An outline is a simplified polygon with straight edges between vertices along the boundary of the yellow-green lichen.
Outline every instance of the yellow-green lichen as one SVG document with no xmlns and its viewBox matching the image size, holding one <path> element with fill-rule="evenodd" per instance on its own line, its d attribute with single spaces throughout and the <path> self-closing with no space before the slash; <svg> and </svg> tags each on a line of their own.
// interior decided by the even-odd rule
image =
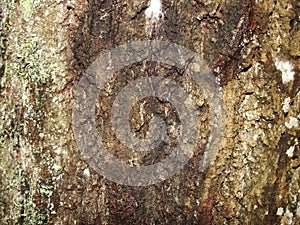
<svg viewBox="0 0 300 225">
<path fill-rule="evenodd" d="M 5 49 L 6 58 L 5 65 L 5 71 L 0 84 L 1 113 L 0 134 L 0 185 L 4 188 L 0 190 L 0 223 L 5 224 L 11 220 L 19 224 L 47 224 L 51 215 L 57 213 L 53 201 L 53 195 L 56 190 L 56 176 L 59 176 L 60 170 L 53 173 L 53 167 L 56 162 L 50 150 L 56 146 L 46 139 L 45 134 L 54 141 L 56 136 L 50 134 L 48 125 L 44 122 L 52 115 L 48 111 L 54 91 L 53 82 L 53 78 L 57 77 L 54 82 L 60 83 L 59 76 L 64 70 L 64 64 L 56 58 L 51 49 L 51 44 L 47 38 L 44 38 L 32 21 L 27 23 L 25 20 L 13 18 L 20 12 L 16 11 L 9 13 L 10 20 L 14 21 L 7 36 L 7 49 Z M 30 9 L 30 5 L 34 1 L 20 1 L 22 13 Z M 52 124 L 58 123 L 57 120 L 62 121 L 56 118 L 52 118 L 57 121 Z M 52 133 L 57 133 L 54 129 Z"/>
<path fill-rule="evenodd" d="M 23 14 L 25 17 L 29 17 L 33 14 L 35 9 L 38 7 L 39 3 L 39 1 L 33 0 L 20 0 L 19 5 L 20 5 L 20 9 Z"/>
<path fill-rule="evenodd" d="M 22 10 L 26 13 L 29 13 L 32 9 L 32 5 L 33 7 L 34 0 L 21 0 L 20 2 L 20 6 Z"/>
</svg>

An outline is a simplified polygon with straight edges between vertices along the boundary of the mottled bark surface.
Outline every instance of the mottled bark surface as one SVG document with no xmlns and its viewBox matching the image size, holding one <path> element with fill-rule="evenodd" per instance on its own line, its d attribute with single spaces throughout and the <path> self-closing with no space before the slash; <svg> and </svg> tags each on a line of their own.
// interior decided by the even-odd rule
<svg viewBox="0 0 300 225">
<path fill-rule="evenodd" d="M 146 27 L 145 11 L 148 7 L 149 1 L 76 0 L 62 1 L 1 0 L 1 12 L 0 113 L 0 224 L 7 224 L 294 224 L 299 224 L 300 217 L 299 138 L 300 103 L 299 80 L 300 33 L 299 28 L 300 3 L 296 0 L 282 1 L 222 0 L 162 1 L 164 17 L 162 23 L 150 35 Z M 194 156 L 180 173 L 160 183 L 146 187 L 133 187 L 116 184 L 95 172 L 84 160 L 77 145 L 72 128 L 73 96 L 74 88 L 90 64 L 104 52 L 127 42 L 156 39 L 179 44 L 202 56 L 220 82 L 227 113 L 225 136 L 216 159 L 205 172 L 199 170 L 199 161 L 203 156 L 203 146 L 198 145 Z M 208 138 L 209 132 L 208 120 L 209 102 L 204 100 L 200 90 L 176 68 L 154 62 L 142 62 L 130 66 L 115 74 L 106 87 L 100 92 L 96 109 L 98 130 L 104 141 L 110 148 L 111 153 L 133 165 L 150 164 L 167 157 L 176 143 L 171 142 L 161 146 L 147 155 L 133 155 L 129 149 L 123 148 L 113 135 L 108 114 L 113 100 L 122 87 L 141 76 L 157 74 L 174 80 L 190 91 L 194 99 L 201 101 L 199 111 L 202 121 L 200 128 L 202 139 Z M 132 110 L 130 119 L 132 128 L 141 138 L 146 135 L 151 115 L 159 115 L 170 125 L 169 129 L 178 129 L 179 118 L 171 104 L 155 98 L 149 98 L 138 103 Z"/>
</svg>

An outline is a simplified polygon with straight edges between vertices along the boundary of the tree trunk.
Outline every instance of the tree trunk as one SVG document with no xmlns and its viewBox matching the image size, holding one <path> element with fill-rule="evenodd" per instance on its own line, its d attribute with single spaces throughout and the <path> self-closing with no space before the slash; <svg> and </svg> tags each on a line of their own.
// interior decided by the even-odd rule
<svg viewBox="0 0 300 225">
<path fill-rule="evenodd" d="M 299 19 L 300 5 L 297 0 L 279 1 L 246 0 L 162 1 L 161 12 L 159 6 L 160 1 L 150 1 L 86 0 L 59 1 L 1 0 L 1 30 L 0 97 L 1 101 L 0 146 L 0 224 L 223 224 L 300 224 L 300 169 L 299 128 L 300 113 L 299 70 L 300 42 Z M 139 78 L 146 77 L 150 80 L 155 76 L 176 81 L 190 95 L 197 106 L 196 114 L 200 119 L 198 140 L 193 156 L 176 174 L 149 185 L 128 185 L 113 181 L 99 171 L 96 164 L 91 164 L 82 150 L 75 126 L 81 118 L 76 118 L 77 96 L 87 99 L 88 92 L 78 93 L 76 88 L 85 78 L 86 72 L 91 65 L 110 50 L 135 41 L 150 41 L 157 40 L 182 46 L 200 57 L 210 70 L 204 80 L 217 80 L 217 90 L 221 90 L 226 117 L 220 118 L 227 127 L 217 148 L 217 154 L 204 168 L 201 162 L 212 154 L 207 146 L 210 142 L 209 137 L 215 134 L 212 125 L 214 108 L 205 93 L 204 86 L 197 86 L 189 71 L 198 70 L 193 57 L 183 69 L 155 61 L 138 61 L 115 72 L 99 92 L 95 101 L 96 129 L 111 155 L 133 167 L 154 164 L 167 158 L 175 148 L 178 133 L 171 131 L 181 129 L 181 115 L 170 102 L 154 96 L 139 99 L 130 111 L 129 116 L 131 130 L 140 140 L 148 135 L 151 120 L 158 115 L 167 125 L 168 140 L 159 145 L 150 152 L 135 152 L 120 142 L 114 134 L 110 111 L 119 91 Z M 118 107 L 126 107 L 127 100 Z"/>
</svg>

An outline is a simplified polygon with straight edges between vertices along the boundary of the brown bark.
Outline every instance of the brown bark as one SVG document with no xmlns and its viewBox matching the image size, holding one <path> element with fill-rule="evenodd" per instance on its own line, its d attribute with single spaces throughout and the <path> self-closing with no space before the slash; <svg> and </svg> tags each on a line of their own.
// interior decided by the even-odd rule
<svg viewBox="0 0 300 225">
<path fill-rule="evenodd" d="M 72 1 L 14 1 L 2 0 L 1 33 L 1 75 L 0 97 L 1 101 L 0 146 L 0 224 L 295 224 L 299 224 L 300 217 L 299 168 L 299 130 L 300 110 L 299 73 L 299 4 L 296 0 L 282 1 L 243 1 L 199 0 L 183 1 L 162 1 L 164 17 L 151 33 L 146 28 L 145 11 L 148 7 L 149 1 L 76 0 Z M 107 51 L 128 42 L 151 39 L 176 43 L 202 56 L 215 77 L 219 78 L 227 115 L 225 136 L 219 148 L 217 157 L 205 171 L 199 171 L 199 162 L 203 157 L 204 145 L 198 145 L 194 156 L 179 173 L 160 183 L 144 187 L 119 185 L 98 174 L 84 159 L 74 137 L 72 115 L 74 108 L 74 90 L 86 70 L 96 59 Z M 129 161 L 133 154 L 113 136 L 108 114 L 115 97 L 124 86 L 141 76 L 157 74 L 172 79 L 191 90 L 192 96 L 198 100 L 204 97 L 200 89 L 184 73 L 176 68 L 154 62 L 145 62 L 128 66 L 117 72 L 100 93 L 97 102 L 97 128 L 112 153 L 121 160 Z M 173 105 L 155 98 L 148 98 L 141 112 L 141 101 L 131 111 L 131 127 L 141 138 L 146 135 L 152 115 L 158 115 L 171 124 L 180 124 L 179 117 Z M 148 155 L 139 154 L 134 164 L 149 164 L 166 158 L 171 152 L 176 143 L 172 142 L 168 145 L 161 145 Z M 203 119 L 200 128 L 201 137 L 205 139 L 210 135 L 209 120 L 210 103 L 206 99 L 198 110 Z"/>
</svg>

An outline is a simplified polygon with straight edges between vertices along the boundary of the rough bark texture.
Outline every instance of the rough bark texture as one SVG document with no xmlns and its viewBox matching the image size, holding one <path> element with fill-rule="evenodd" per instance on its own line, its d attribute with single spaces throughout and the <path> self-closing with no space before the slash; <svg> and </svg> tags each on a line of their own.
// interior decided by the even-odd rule
<svg viewBox="0 0 300 225">
<path fill-rule="evenodd" d="M 300 168 L 299 129 L 300 111 L 299 72 L 300 40 L 299 19 L 300 5 L 298 0 L 277 1 L 265 0 L 226 1 L 222 0 L 163 1 L 164 19 L 150 37 L 146 28 L 145 12 L 149 1 L 77 0 L 63 1 L 1 0 L 1 13 L 0 110 L 1 114 L 0 133 L 0 224 L 219 224 L 300 224 Z M 181 172 L 161 183 L 146 187 L 133 187 L 118 185 L 97 174 L 83 159 L 75 141 L 72 129 L 73 89 L 90 64 L 105 51 L 130 41 L 156 39 L 177 43 L 201 55 L 221 82 L 227 113 L 226 134 L 217 158 L 205 172 L 198 171 L 197 163 L 201 157 L 201 148 Z M 140 76 L 141 64 L 136 64 L 117 73 L 106 89 L 100 93 L 97 111 L 99 131 L 107 142 L 113 146 L 111 152 L 121 155 L 123 150 L 111 134 L 107 114 L 116 93 L 125 85 Z M 162 114 L 166 109 L 171 112 L 165 120 L 180 123 L 170 103 L 149 99 L 143 110 L 145 121 L 141 121 L 137 106 L 132 111 L 132 128 L 140 131 L 142 137 L 146 130 L 139 129 L 141 124 L 150 122 L 149 114 Z M 156 73 L 164 74 L 184 85 L 192 85 L 195 97 L 202 98 L 192 84 L 188 84 L 174 68 L 151 62 L 144 65 L 148 74 Z M 165 157 L 172 149 L 164 150 L 163 146 L 160 150 L 139 157 L 136 163 L 146 164 Z M 209 102 L 203 102 L 201 109 L 203 117 L 202 134 L 204 138 L 208 135 L 206 114 L 209 109 Z M 286 81 L 287 76 L 294 73 L 293 79 Z"/>
</svg>

